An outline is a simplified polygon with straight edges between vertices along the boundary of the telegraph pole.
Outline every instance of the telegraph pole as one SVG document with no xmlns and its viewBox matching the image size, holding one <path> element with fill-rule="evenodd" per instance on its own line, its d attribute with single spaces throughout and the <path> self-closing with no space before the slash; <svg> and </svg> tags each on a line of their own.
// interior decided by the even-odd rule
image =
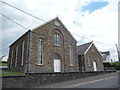
<svg viewBox="0 0 120 90">
<path fill-rule="evenodd" d="M 120 63 L 120 52 L 118 48 L 117 43 L 116 46 L 118 55 L 118 59 Z"/>
</svg>

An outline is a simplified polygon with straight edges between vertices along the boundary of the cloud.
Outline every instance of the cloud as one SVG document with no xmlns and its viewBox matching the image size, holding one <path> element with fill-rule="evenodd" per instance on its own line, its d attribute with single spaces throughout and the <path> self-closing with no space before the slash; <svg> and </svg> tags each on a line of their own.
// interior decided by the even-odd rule
<svg viewBox="0 0 120 90">
<path fill-rule="evenodd" d="M 34 0 L 36 1 L 30 0 L 3 0 L 8 3 L 9 3 L 14 6 L 19 8 L 36 16 L 46 21 L 47 21 L 57 16 L 59 17 L 68 29 L 73 35 L 79 43 L 77 44 L 85 43 L 90 41 L 93 40 L 105 43 L 112 44 L 116 44 L 118 40 L 117 41 L 118 35 L 118 28 L 117 24 L 118 20 L 117 16 L 118 0 L 74 0 Z M 12 19 L 19 23 L 25 27 L 29 29 L 32 29 L 44 23 L 43 21 L 38 20 L 15 9 L 10 7 L 3 4 L 2 3 L 3 9 L 3 13 Z M 15 41 L 21 35 L 25 32 L 28 31 L 14 24 L 10 21 L 4 18 L 3 19 L 3 42 L 3 54 L 8 54 L 8 45 Z M 97 8 L 90 13 L 88 12 L 90 11 L 83 11 L 82 8 L 89 5 L 89 4 L 93 2 L 108 2 L 108 5 L 105 6 L 101 8 Z M 116 55 L 115 47 L 112 45 L 112 46 L 95 42 L 95 44 L 98 48 L 98 49 L 103 51 L 106 50 L 114 51 L 113 53 Z M 90 38 L 91 40 L 86 39 L 72 33 L 80 34 L 79 35 Z M 115 56 L 114 59 L 116 59 Z"/>
<path fill-rule="evenodd" d="M 79 30 L 75 31 L 78 33 L 80 33 L 80 35 L 85 36 L 92 39 L 96 41 L 103 42 L 103 43 L 96 43 L 95 41 L 95 43 L 99 50 L 109 50 L 113 49 L 114 52 L 111 52 L 112 57 L 115 59 L 117 60 L 117 57 L 113 57 L 114 56 L 117 54 L 115 46 L 116 42 L 117 44 L 118 38 L 118 28 L 117 24 L 118 21 L 117 6 L 118 8 L 117 4 L 118 0 L 116 0 L 116 2 L 111 1 L 110 0 L 108 5 L 100 9 L 96 10 L 91 13 L 90 14 L 87 10 L 86 12 L 79 11 L 77 11 L 82 13 L 80 15 L 78 12 L 78 17 L 76 18 L 80 18 L 76 20 L 77 25 L 78 24 L 80 23 L 80 25 Z M 103 44 L 105 43 L 109 43 L 107 44 Z"/>
</svg>

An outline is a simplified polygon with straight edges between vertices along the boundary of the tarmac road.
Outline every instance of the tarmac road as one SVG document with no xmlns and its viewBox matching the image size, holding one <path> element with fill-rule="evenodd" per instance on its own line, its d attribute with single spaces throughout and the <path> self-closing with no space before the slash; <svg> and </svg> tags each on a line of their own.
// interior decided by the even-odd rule
<svg viewBox="0 0 120 90">
<path fill-rule="evenodd" d="M 118 72 L 114 72 L 116 73 L 111 73 L 95 76 L 94 76 L 86 78 L 73 80 L 66 81 L 55 83 L 42 86 L 32 87 L 35 88 L 118 88 Z M 120 81 L 120 78 L 119 79 Z M 119 84 L 120 86 L 120 83 Z"/>
</svg>

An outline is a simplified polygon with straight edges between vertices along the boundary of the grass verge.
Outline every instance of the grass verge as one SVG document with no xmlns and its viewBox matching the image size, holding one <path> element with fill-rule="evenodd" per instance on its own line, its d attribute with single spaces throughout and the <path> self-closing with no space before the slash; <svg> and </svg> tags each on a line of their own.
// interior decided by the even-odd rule
<svg viewBox="0 0 120 90">
<path fill-rule="evenodd" d="M 7 66 L 9 64 L 6 62 L 0 62 L 0 66 Z"/>
<path fill-rule="evenodd" d="M 0 76 L 11 75 L 26 75 L 24 73 L 20 72 L 15 72 L 7 70 L 2 70 L 2 73 L 1 71 Z"/>
</svg>

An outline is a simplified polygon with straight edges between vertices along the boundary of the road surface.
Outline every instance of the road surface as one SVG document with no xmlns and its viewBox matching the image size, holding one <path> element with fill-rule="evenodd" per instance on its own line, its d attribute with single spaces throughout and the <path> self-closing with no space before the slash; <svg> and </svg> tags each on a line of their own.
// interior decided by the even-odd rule
<svg viewBox="0 0 120 90">
<path fill-rule="evenodd" d="M 111 73 L 95 76 L 93 76 L 86 78 L 73 80 L 60 82 L 52 84 L 50 84 L 42 86 L 32 87 L 35 88 L 118 88 L 118 72 L 114 72 L 116 73 Z"/>
</svg>

